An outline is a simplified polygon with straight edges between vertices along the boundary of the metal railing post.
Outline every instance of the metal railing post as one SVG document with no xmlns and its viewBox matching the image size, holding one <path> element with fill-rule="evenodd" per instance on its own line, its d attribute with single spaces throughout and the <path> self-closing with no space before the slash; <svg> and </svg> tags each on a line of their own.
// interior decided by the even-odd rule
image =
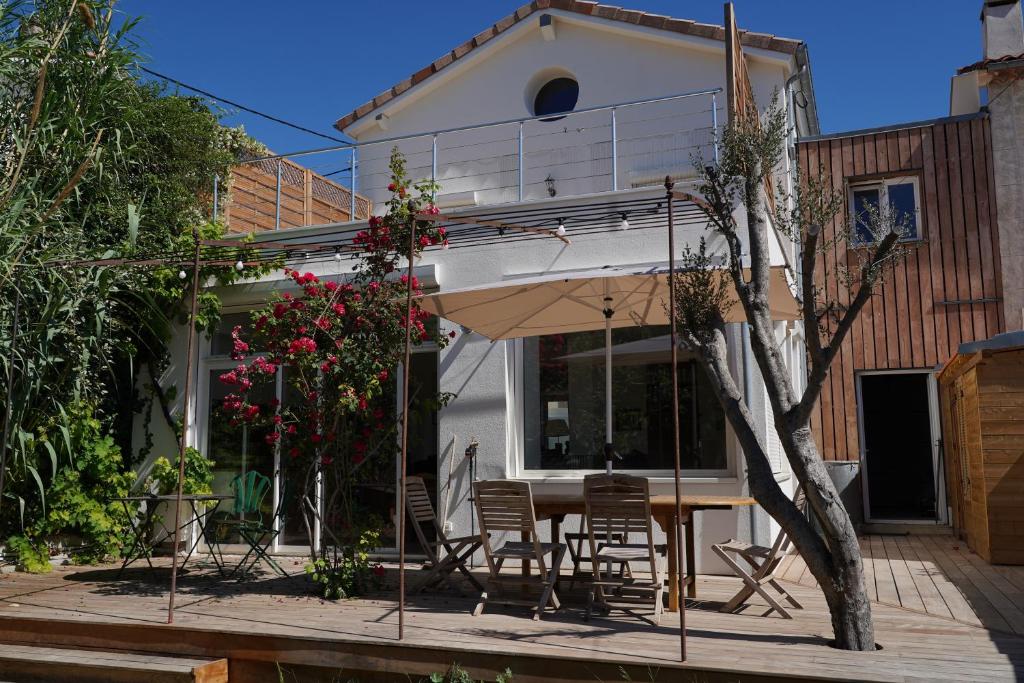
<svg viewBox="0 0 1024 683">
<path fill-rule="evenodd" d="M 522 202 L 524 195 L 524 122 L 520 120 L 518 135 L 518 200 Z"/>
<path fill-rule="evenodd" d="M 275 214 L 275 230 L 279 230 L 281 227 L 281 193 L 282 171 L 282 160 L 280 157 L 277 162 L 276 179 L 276 191 Z"/>
<path fill-rule="evenodd" d="M 219 175 L 215 173 L 213 181 L 213 210 L 212 221 L 215 222 L 218 220 L 219 212 Z"/>
<path fill-rule="evenodd" d="M 719 160 L 718 135 L 717 99 L 717 94 L 712 92 L 712 110 L 713 144 L 713 150 L 714 160 L 717 166 Z"/>
<path fill-rule="evenodd" d="M 356 147 L 352 146 L 350 153 L 350 171 L 351 175 L 350 200 L 350 221 L 356 221 L 356 197 L 357 175 L 357 171 L 356 167 L 357 161 Z"/>
<path fill-rule="evenodd" d="M 617 111 L 614 106 L 611 110 L 611 140 L 612 190 L 616 191 L 618 187 L 617 150 Z"/>
<path fill-rule="evenodd" d="M 431 178 L 432 182 L 436 182 L 437 176 L 437 134 L 432 134 L 431 161 Z"/>
</svg>

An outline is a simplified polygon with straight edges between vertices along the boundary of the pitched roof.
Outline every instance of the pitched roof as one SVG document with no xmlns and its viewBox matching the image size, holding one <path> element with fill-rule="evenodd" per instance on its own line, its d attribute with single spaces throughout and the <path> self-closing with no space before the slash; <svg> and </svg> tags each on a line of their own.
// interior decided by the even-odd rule
<svg viewBox="0 0 1024 683">
<path fill-rule="evenodd" d="M 538 11 L 553 9 L 698 37 L 721 41 L 725 41 L 725 30 L 722 26 L 707 24 L 608 5 L 589 0 L 533 0 L 423 68 L 336 121 L 334 125 L 338 130 L 343 130 L 372 111 L 424 81 Z M 783 38 L 768 34 L 740 30 L 741 42 L 744 46 L 795 55 L 803 42 L 798 40 Z"/>
<path fill-rule="evenodd" d="M 1024 60 L 1024 53 L 1016 55 L 1008 55 L 1001 57 L 982 60 L 956 70 L 958 74 L 962 74 L 974 71 L 984 70 L 991 66 L 1003 63 L 1007 63 Z"/>
</svg>

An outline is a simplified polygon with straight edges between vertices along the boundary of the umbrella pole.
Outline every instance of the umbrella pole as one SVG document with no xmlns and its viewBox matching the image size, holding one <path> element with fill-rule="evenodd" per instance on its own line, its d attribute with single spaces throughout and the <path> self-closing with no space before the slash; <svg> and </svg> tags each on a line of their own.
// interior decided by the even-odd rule
<svg viewBox="0 0 1024 683">
<path fill-rule="evenodd" d="M 197 229 L 193 228 L 193 237 L 195 244 L 193 267 L 193 277 L 187 346 L 185 387 L 183 399 L 182 430 L 179 445 L 179 467 L 175 503 L 175 521 L 172 552 L 172 567 L 167 624 L 173 623 L 174 615 L 174 606 L 178 568 L 178 552 L 181 528 L 181 510 L 185 472 L 186 445 L 190 426 L 190 400 L 192 389 L 193 359 L 196 331 L 195 323 L 197 314 L 199 281 L 200 277 L 199 268 L 201 243 Z"/>
<path fill-rule="evenodd" d="M 674 251 L 674 237 L 673 196 L 672 191 L 674 183 L 666 176 L 665 185 L 667 196 L 668 221 L 669 277 L 669 313 L 671 352 L 671 374 L 672 378 L 674 437 L 673 442 L 674 452 L 675 535 L 677 578 L 678 584 L 680 627 L 680 660 L 686 662 L 685 590 L 686 581 L 690 578 L 684 575 L 681 503 L 680 425 L 679 411 L 678 356 L 674 270 L 675 266 Z M 692 518 L 689 523 L 694 523 Z"/>
<path fill-rule="evenodd" d="M 398 639 L 402 640 L 404 636 L 405 594 L 405 506 L 409 411 L 410 407 L 409 390 L 410 362 L 411 358 L 410 343 L 412 319 L 413 267 L 415 254 L 416 232 L 416 217 L 410 217 L 409 222 L 410 237 L 408 255 L 406 298 L 406 319 L 402 386 L 402 405 L 403 403 L 398 513 L 397 525 L 399 540 L 399 616 Z"/>
<path fill-rule="evenodd" d="M 605 318 L 605 362 L 606 366 L 605 389 L 606 404 L 605 409 L 605 419 L 606 423 L 605 436 L 605 446 L 606 474 L 611 474 L 613 470 L 613 420 L 612 373 L 613 369 L 612 352 L 612 336 L 611 319 L 614 313 L 611 307 L 612 298 L 607 295 L 608 284 L 606 280 L 605 285 L 606 295 L 604 299 L 606 305 L 603 311 Z"/>
</svg>

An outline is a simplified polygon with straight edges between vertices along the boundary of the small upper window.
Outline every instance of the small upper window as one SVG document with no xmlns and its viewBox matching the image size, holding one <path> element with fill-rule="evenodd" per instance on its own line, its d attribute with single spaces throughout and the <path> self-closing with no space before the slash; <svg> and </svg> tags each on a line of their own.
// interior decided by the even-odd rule
<svg viewBox="0 0 1024 683">
<path fill-rule="evenodd" d="M 574 79 L 566 77 L 560 77 L 549 81 L 541 87 L 534 99 L 534 116 L 544 116 L 550 114 L 564 114 L 573 110 L 577 103 L 579 94 L 579 85 Z M 543 120 L 548 121 L 559 120 L 563 116 L 557 116 Z"/>
<path fill-rule="evenodd" d="M 853 228 L 853 240 L 855 244 L 869 244 L 875 242 L 877 238 L 872 234 L 871 223 L 873 218 L 881 215 L 882 201 L 886 202 L 890 213 L 890 217 L 904 232 L 900 240 L 909 241 L 920 239 L 920 208 L 918 180 L 912 177 L 901 177 L 851 185 L 851 221 Z"/>
</svg>

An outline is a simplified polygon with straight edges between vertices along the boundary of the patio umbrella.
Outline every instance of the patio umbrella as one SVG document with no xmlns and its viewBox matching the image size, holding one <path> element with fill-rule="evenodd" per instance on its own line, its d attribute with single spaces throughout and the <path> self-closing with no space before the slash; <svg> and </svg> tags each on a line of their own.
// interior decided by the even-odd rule
<svg viewBox="0 0 1024 683">
<path fill-rule="evenodd" d="M 669 301 L 668 269 L 663 267 L 609 267 L 597 269 L 544 274 L 517 278 L 422 296 L 420 303 L 422 308 L 493 340 L 605 329 L 605 455 L 607 472 L 611 472 L 613 452 L 612 387 L 613 347 L 611 340 L 612 329 L 634 325 L 667 325 L 670 321 L 664 305 Z M 792 320 L 799 319 L 799 308 L 790 288 L 784 267 L 776 267 L 771 272 L 770 307 L 774 318 Z M 737 302 L 725 313 L 728 322 L 745 321 L 745 315 Z M 730 299 L 738 302 L 734 294 Z"/>
</svg>

